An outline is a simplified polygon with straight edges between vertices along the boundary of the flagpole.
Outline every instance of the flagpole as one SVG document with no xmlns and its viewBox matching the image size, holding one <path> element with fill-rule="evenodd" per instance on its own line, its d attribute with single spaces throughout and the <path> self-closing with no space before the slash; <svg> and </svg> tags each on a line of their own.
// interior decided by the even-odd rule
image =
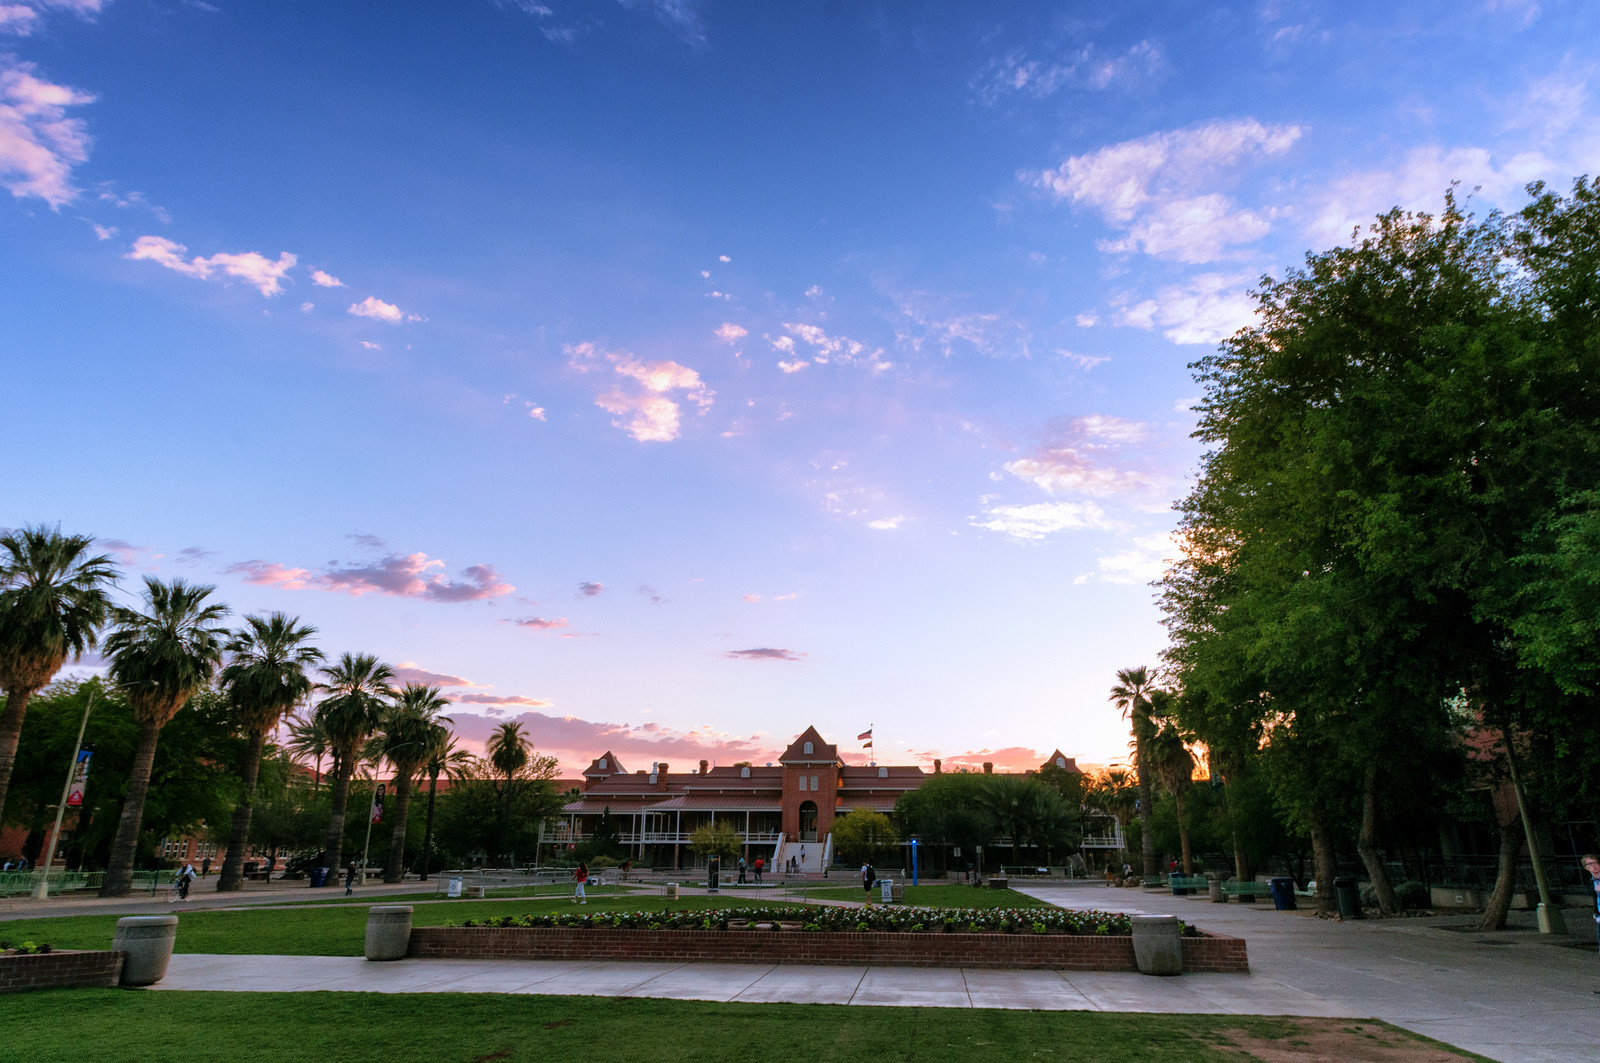
<svg viewBox="0 0 1600 1063">
<path fill-rule="evenodd" d="M 33 895 L 33 899 L 42 901 L 48 898 L 48 874 L 52 866 L 72 782 L 76 775 L 78 760 L 86 727 L 95 697 L 100 690 L 97 686 L 91 689 L 77 737 L 70 767 L 63 787 L 53 828 L 50 837 L 49 846 L 45 852 L 45 864 Z"/>
</svg>

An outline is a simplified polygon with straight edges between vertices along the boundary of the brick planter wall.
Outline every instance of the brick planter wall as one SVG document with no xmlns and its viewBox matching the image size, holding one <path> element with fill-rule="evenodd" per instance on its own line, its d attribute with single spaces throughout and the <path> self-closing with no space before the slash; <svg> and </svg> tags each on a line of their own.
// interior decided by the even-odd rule
<svg viewBox="0 0 1600 1063">
<path fill-rule="evenodd" d="M 777 963 L 989 968 L 1048 968 L 1089 971 L 1136 971 L 1132 937 L 1014 934 L 765 931 L 761 930 L 648 930 L 553 928 L 418 927 L 411 931 L 408 956 L 435 958 Z M 1244 939 L 1208 936 L 1182 939 L 1185 971 L 1248 972 Z"/>
<path fill-rule="evenodd" d="M 0 956 L 0 994 L 38 989 L 80 987 L 113 987 L 118 984 L 124 957 L 122 952 L 102 951 L 59 950 L 44 954 Z"/>
</svg>

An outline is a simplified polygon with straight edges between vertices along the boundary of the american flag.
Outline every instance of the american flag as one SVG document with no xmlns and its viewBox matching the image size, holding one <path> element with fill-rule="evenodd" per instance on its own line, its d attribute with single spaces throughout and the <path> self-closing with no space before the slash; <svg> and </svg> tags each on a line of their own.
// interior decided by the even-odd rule
<svg viewBox="0 0 1600 1063">
<path fill-rule="evenodd" d="M 868 730 L 858 735 L 858 741 L 863 741 L 870 746 L 873 735 L 873 731 L 869 728 Z"/>
</svg>

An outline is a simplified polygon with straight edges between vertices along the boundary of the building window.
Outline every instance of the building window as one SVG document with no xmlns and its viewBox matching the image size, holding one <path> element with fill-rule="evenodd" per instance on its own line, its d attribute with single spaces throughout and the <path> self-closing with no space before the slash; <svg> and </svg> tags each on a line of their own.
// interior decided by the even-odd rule
<svg viewBox="0 0 1600 1063">
<path fill-rule="evenodd" d="M 810 776 L 811 788 L 814 791 L 819 789 L 818 782 L 818 776 L 814 775 Z"/>
<path fill-rule="evenodd" d="M 1055 762 L 1057 767 L 1064 770 L 1066 766 L 1064 757 L 1057 757 Z"/>
<path fill-rule="evenodd" d="M 805 776 L 800 776 L 798 788 L 801 792 L 807 790 L 807 780 Z"/>
<path fill-rule="evenodd" d="M 879 767 L 878 772 L 878 778 L 888 778 L 888 771 L 887 767 Z"/>
<path fill-rule="evenodd" d="M 803 754 L 810 755 L 814 753 L 814 747 L 813 743 L 808 741 L 803 744 Z"/>
<path fill-rule="evenodd" d="M 747 766 L 740 769 L 740 778 L 750 778 L 750 768 Z"/>
<path fill-rule="evenodd" d="M 607 770 L 607 762 L 606 758 L 601 758 L 598 762 L 598 768 L 601 770 Z"/>
<path fill-rule="evenodd" d="M 648 780 L 650 785 L 656 785 L 658 780 L 658 774 L 653 773 L 648 776 Z"/>
</svg>

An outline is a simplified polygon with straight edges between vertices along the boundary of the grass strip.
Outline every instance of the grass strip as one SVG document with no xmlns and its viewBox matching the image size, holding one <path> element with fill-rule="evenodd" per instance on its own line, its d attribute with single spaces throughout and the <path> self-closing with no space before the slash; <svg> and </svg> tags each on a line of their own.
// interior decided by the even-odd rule
<svg viewBox="0 0 1600 1063">
<path fill-rule="evenodd" d="M 48 1063 L 116 1060 L 122 1063 L 205 1063 L 249 1057 L 280 1063 L 324 1063 L 328 1060 L 398 1059 L 440 1063 L 581 1063 L 622 1051 L 652 1059 L 709 1061 L 782 1051 L 840 1063 L 959 1059 L 964 1063 L 1182 1061 L 1198 1063 L 1263 1059 L 1250 1049 L 1270 1045 L 1272 1061 L 1295 1061 L 1332 1058 L 1397 1059 L 1480 1059 L 1382 1023 L 1244 1016 L 709 1003 L 660 999 L 446 994 L 146 992 L 110 990 L 64 990 L 0 997 L 0 1060 Z M 1366 1050 L 1359 1056 L 1326 1056 L 1343 1040 Z"/>
<path fill-rule="evenodd" d="M 1045 909 L 1056 907 L 1047 902 L 1007 889 L 990 889 L 959 884 L 905 886 L 903 903 L 914 906 L 991 909 L 996 908 L 1028 908 Z M 876 903 L 880 895 L 876 888 L 869 894 L 858 885 L 853 887 L 833 887 L 813 888 L 806 891 L 806 899 L 864 901 L 869 900 Z"/>
</svg>

